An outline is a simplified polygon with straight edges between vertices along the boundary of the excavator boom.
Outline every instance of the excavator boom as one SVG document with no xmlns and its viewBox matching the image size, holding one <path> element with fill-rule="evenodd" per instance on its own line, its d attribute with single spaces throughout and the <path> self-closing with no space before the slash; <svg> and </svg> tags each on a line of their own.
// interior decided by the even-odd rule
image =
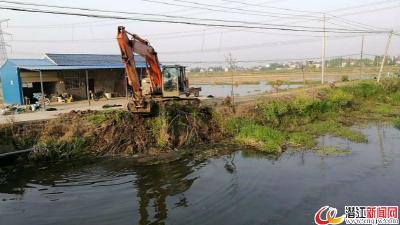
<svg viewBox="0 0 400 225">
<path fill-rule="evenodd" d="M 152 94 L 161 94 L 162 86 L 162 73 L 160 68 L 158 59 L 157 54 L 149 42 L 141 38 L 137 35 L 128 33 L 123 26 L 119 26 L 117 38 L 119 46 L 121 51 L 122 59 L 125 65 L 127 75 L 129 83 L 132 87 L 136 98 L 142 98 L 142 92 L 140 86 L 139 76 L 137 74 L 136 70 L 135 57 L 134 53 L 135 53 L 143 57 L 146 61 L 148 69 L 148 74 L 151 84 Z M 133 38 L 131 40 L 128 35 L 129 35 Z"/>
</svg>

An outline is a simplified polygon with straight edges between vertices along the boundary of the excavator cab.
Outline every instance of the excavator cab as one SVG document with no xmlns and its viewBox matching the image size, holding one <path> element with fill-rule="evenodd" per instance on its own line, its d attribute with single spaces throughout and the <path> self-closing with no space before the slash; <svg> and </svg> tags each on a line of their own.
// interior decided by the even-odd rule
<svg viewBox="0 0 400 225">
<path fill-rule="evenodd" d="M 181 76 L 181 71 L 179 67 L 180 66 L 164 66 L 162 72 L 163 79 L 162 92 L 163 97 L 179 97 L 180 95 L 181 84 L 180 80 Z"/>
<path fill-rule="evenodd" d="M 170 65 L 168 66 L 163 66 L 162 72 L 163 76 L 163 84 L 162 88 L 163 88 L 162 94 L 163 92 L 163 97 L 178 97 L 181 95 L 186 95 L 187 98 L 191 95 L 195 95 L 193 96 L 198 97 L 201 90 L 201 88 L 197 88 L 189 87 L 188 78 L 187 80 L 186 73 L 186 69 L 184 66 L 176 65 Z"/>
</svg>

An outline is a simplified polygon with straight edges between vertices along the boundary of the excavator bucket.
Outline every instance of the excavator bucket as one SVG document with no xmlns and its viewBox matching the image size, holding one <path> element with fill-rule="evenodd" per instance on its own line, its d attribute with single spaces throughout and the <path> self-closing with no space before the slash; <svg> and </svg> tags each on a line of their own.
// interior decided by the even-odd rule
<svg viewBox="0 0 400 225">
<path fill-rule="evenodd" d="M 133 113 L 136 114 L 141 114 L 145 115 L 147 114 L 151 114 L 154 109 L 155 103 L 152 101 L 143 101 L 139 103 L 140 102 L 134 101 L 132 101 L 127 104 L 127 106 L 128 110 Z"/>
</svg>

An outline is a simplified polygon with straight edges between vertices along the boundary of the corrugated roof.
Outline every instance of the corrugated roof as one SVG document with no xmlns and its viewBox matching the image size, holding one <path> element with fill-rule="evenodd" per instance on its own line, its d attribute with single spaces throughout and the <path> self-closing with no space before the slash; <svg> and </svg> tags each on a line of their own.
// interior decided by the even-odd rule
<svg viewBox="0 0 400 225">
<path fill-rule="evenodd" d="M 33 70 L 40 70 L 44 71 L 49 70 L 47 71 L 62 70 L 76 70 L 95 69 L 124 69 L 124 66 L 120 65 L 111 65 L 107 66 L 103 65 L 95 66 L 62 66 L 55 65 L 51 66 L 21 66 L 18 68 L 22 69 L 35 71 Z M 139 68 L 141 68 L 141 66 L 136 66 Z"/>
<path fill-rule="evenodd" d="M 114 65 L 123 66 L 122 62 L 121 55 L 111 55 L 89 54 L 52 54 L 48 53 L 46 55 L 49 59 L 55 63 L 60 66 L 109 66 Z M 138 64 L 145 63 L 143 57 L 139 56 L 135 56 L 135 59 Z"/>
<path fill-rule="evenodd" d="M 71 70 L 94 69 L 123 69 L 125 68 L 120 55 L 108 55 L 86 54 L 46 54 L 46 58 L 42 59 L 7 59 L 14 64 L 19 68 L 29 70 Z M 138 68 L 145 68 L 146 64 L 144 58 L 135 54 L 136 66 Z"/>
<path fill-rule="evenodd" d="M 18 67 L 31 66 L 54 66 L 55 64 L 48 59 L 44 58 L 46 59 L 7 59 L 14 64 Z"/>
</svg>

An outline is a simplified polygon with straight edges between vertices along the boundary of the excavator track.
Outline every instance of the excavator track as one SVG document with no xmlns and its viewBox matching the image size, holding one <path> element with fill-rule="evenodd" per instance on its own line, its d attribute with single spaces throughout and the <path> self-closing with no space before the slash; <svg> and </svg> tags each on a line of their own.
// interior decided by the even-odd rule
<svg viewBox="0 0 400 225">
<path fill-rule="evenodd" d="M 155 97 L 157 98 L 152 98 L 143 102 L 140 104 L 136 103 L 132 101 L 128 103 L 127 107 L 129 111 L 135 114 L 146 115 L 152 115 L 156 116 L 161 109 L 170 106 L 174 104 L 188 105 L 196 107 L 199 107 L 201 103 L 200 99 L 193 97 L 177 97 L 169 98 Z"/>
</svg>

